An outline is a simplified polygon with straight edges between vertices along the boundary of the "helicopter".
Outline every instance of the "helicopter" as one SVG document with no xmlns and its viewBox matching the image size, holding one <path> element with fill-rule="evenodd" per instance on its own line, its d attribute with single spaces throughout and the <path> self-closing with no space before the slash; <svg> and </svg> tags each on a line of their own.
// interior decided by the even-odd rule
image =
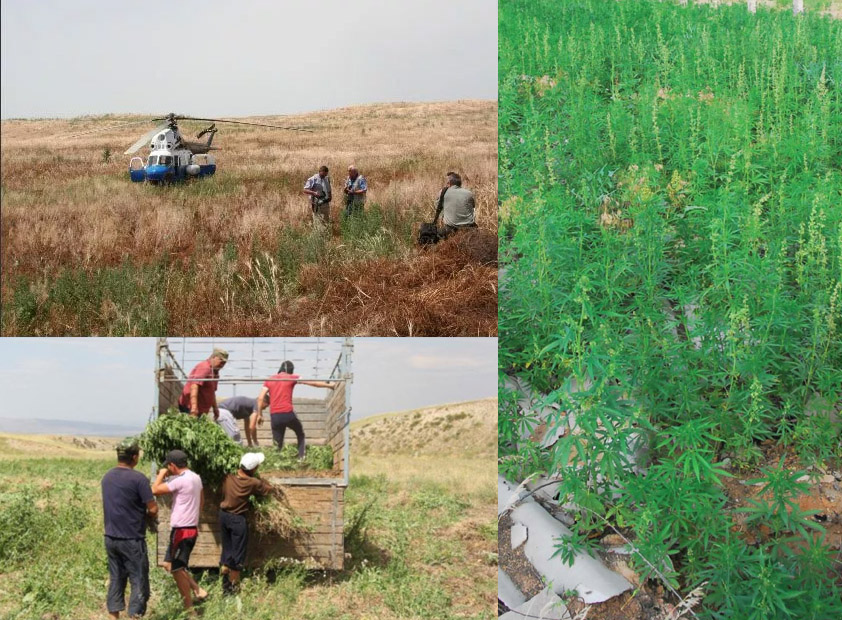
<svg viewBox="0 0 842 620">
<path fill-rule="evenodd" d="M 132 157 L 129 164 L 129 174 L 132 182 L 147 182 L 151 184 L 168 184 L 173 182 L 214 175 L 216 168 L 215 158 L 208 152 L 219 148 L 212 146 L 213 139 L 218 130 L 215 124 L 221 122 L 266 127 L 297 131 L 312 131 L 306 128 L 282 126 L 251 122 L 191 117 L 170 113 L 165 117 L 152 119 L 152 121 L 167 121 L 145 134 L 125 151 L 124 155 L 133 155 L 145 145 L 149 146 L 150 152 L 146 162 L 139 156 Z M 208 136 L 205 142 L 185 140 L 178 127 L 178 120 L 207 121 L 213 123 L 197 134 L 196 139 Z"/>
</svg>

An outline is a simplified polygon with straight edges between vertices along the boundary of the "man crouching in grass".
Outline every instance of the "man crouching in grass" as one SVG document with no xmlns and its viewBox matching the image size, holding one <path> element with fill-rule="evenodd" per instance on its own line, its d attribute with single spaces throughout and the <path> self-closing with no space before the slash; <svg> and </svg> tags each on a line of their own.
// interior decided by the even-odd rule
<svg viewBox="0 0 842 620">
<path fill-rule="evenodd" d="M 273 490 L 269 483 L 254 476 L 266 456 L 261 453 L 247 453 L 242 456 L 238 471 L 234 474 L 228 474 L 223 481 L 223 499 L 220 505 L 219 517 L 222 541 L 220 564 L 223 577 L 223 591 L 226 595 L 234 593 L 238 587 L 245 559 L 248 540 L 248 530 L 246 515 L 250 505 L 249 500 L 251 496 L 265 496 Z"/>
<path fill-rule="evenodd" d="M 125 592 L 127 581 L 132 585 L 128 613 L 130 617 L 141 617 L 145 612 L 150 594 L 148 554 L 145 536 L 145 518 L 153 520 L 157 517 L 158 507 L 149 486 L 148 478 L 134 469 L 138 463 L 140 448 L 134 440 L 126 440 L 117 446 L 118 465 L 107 472 L 101 482 L 105 531 L 105 546 L 108 558 L 109 584 L 107 599 L 107 611 L 112 618 L 119 618 L 121 611 L 125 610 Z"/>
<path fill-rule="evenodd" d="M 196 543 L 200 515 L 203 503 L 203 485 L 200 477 L 189 469 L 187 456 L 182 450 L 172 450 L 167 455 L 164 468 L 160 469 L 155 481 L 152 485 L 152 491 L 156 496 L 172 494 L 171 527 L 170 541 L 165 556 L 164 566 L 172 575 L 183 600 L 185 611 L 193 607 L 192 593 L 198 601 L 204 600 L 208 594 L 205 590 L 199 587 L 188 570 L 189 557 Z"/>
</svg>

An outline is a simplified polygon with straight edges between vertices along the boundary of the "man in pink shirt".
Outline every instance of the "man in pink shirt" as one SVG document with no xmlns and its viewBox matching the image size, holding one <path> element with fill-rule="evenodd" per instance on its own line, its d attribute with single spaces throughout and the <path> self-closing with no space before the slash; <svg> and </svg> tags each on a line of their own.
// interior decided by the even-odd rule
<svg viewBox="0 0 842 620">
<path fill-rule="evenodd" d="M 170 542 L 165 555 L 164 567 L 172 574 L 183 600 L 185 609 L 190 609 L 193 605 L 191 593 L 199 600 L 206 598 L 208 593 L 197 584 L 188 570 L 189 558 L 197 539 L 200 514 L 203 504 L 203 485 L 200 477 L 188 468 L 187 454 L 180 450 L 172 450 L 167 455 L 163 468 L 159 470 L 157 477 L 151 488 L 155 496 L 171 494 L 172 498 Z"/>
<path fill-rule="evenodd" d="M 334 383 L 318 381 L 305 381 L 299 380 L 299 375 L 293 374 L 295 365 L 290 361 L 284 361 L 280 368 L 279 372 L 266 381 L 257 401 L 258 405 L 257 423 L 263 424 L 262 414 L 266 395 L 269 395 L 271 425 L 273 440 L 280 451 L 283 447 L 285 433 L 287 426 L 295 432 L 298 443 L 298 458 L 303 459 L 305 455 L 305 437 L 303 428 L 293 409 L 293 390 L 296 384 L 308 385 L 314 387 L 334 389 Z"/>
<path fill-rule="evenodd" d="M 196 417 L 208 412 L 212 409 L 214 414 L 214 420 L 218 420 L 219 412 L 215 396 L 217 382 L 209 379 L 217 379 L 220 371 L 226 364 L 228 357 L 228 352 L 222 349 L 215 348 L 209 358 L 197 364 L 192 370 L 184 387 L 178 402 L 180 411 Z"/>
</svg>

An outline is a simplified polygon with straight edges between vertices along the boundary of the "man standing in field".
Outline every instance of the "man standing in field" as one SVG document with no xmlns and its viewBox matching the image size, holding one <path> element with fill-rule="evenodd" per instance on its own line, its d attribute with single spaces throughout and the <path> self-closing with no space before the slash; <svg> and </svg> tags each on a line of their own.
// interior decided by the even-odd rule
<svg viewBox="0 0 842 620">
<path fill-rule="evenodd" d="M 475 207 L 475 200 L 471 191 L 462 187 L 462 178 L 457 172 L 448 172 L 443 197 L 436 211 L 436 217 L 442 214 L 442 225 L 439 230 L 439 237 L 445 238 L 460 230 L 468 228 L 476 228 L 474 213 Z"/>
<path fill-rule="evenodd" d="M 328 225 L 330 218 L 330 203 L 332 196 L 328 167 L 323 165 L 319 169 L 318 173 L 308 178 L 302 191 L 309 196 L 311 209 L 313 214 L 313 223 L 316 225 Z"/>
<path fill-rule="evenodd" d="M 222 484 L 223 499 L 220 504 L 219 517 L 222 546 L 220 561 L 221 571 L 223 575 L 223 591 L 227 594 L 233 593 L 239 585 L 241 572 L 245 561 L 248 539 L 248 530 L 246 515 L 249 509 L 251 496 L 264 496 L 272 492 L 272 487 L 268 482 L 255 477 L 258 466 L 266 459 L 263 453 L 247 453 L 242 456 L 237 473 L 227 475 Z"/>
<path fill-rule="evenodd" d="M 349 216 L 353 214 L 362 212 L 366 201 L 367 187 L 367 180 L 360 174 L 355 166 L 351 165 L 348 169 L 348 177 L 345 182 L 344 190 L 345 196 L 345 215 Z"/>
<path fill-rule="evenodd" d="M 229 411 L 235 420 L 243 420 L 246 433 L 248 447 L 258 446 L 257 435 L 258 412 L 257 399 L 244 396 L 233 396 L 219 402 L 220 416 L 223 417 L 223 410 Z M 269 404 L 268 397 L 265 401 L 264 406 Z"/>
<path fill-rule="evenodd" d="M 126 440 L 117 447 L 117 466 L 107 472 L 101 482 L 105 531 L 105 546 L 108 560 L 109 582 L 107 601 L 107 611 L 112 618 L 118 618 L 125 607 L 125 591 L 128 580 L 131 586 L 128 614 L 132 618 L 142 616 L 145 612 L 150 594 L 148 554 L 145 536 L 145 519 L 155 520 L 159 509 L 150 488 L 148 478 L 134 469 L 138 463 L 140 448 L 134 440 Z"/>
<path fill-rule="evenodd" d="M 203 486 L 200 477 L 188 468 L 187 454 L 180 450 L 172 450 L 167 455 L 163 468 L 159 470 L 155 481 L 152 485 L 152 493 L 157 496 L 172 494 L 172 500 L 170 541 L 165 555 L 164 566 L 172 575 L 183 600 L 184 608 L 189 610 L 193 605 L 192 594 L 200 601 L 207 597 L 207 592 L 199 587 L 188 570 L 189 558 L 197 540 L 199 520 L 203 502 Z"/>
<path fill-rule="evenodd" d="M 284 361 L 279 370 L 278 374 L 273 375 L 266 381 L 258 398 L 258 423 L 263 424 L 262 413 L 266 396 L 269 396 L 271 426 L 274 443 L 280 451 L 283 447 L 285 432 L 287 427 L 291 428 L 296 435 L 298 444 L 298 457 L 300 461 L 305 458 L 305 437 L 303 428 L 293 409 L 293 392 L 295 385 L 300 384 L 321 388 L 334 389 L 335 385 L 331 383 L 319 381 L 305 381 L 299 380 L 299 375 L 294 374 L 294 364 L 290 361 Z"/>
<path fill-rule="evenodd" d="M 215 397 L 217 382 L 213 380 L 219 377 L 219 372 L 225 365 L 228 359 L 228 352 L 215 347 L 210 358 L 199 363 L 192 369 L 178 402 L 179 410 L 184 413 L 197 417 L 213 409 L 215 421 L 219 418 L 219 412 Z"/>
</svg>

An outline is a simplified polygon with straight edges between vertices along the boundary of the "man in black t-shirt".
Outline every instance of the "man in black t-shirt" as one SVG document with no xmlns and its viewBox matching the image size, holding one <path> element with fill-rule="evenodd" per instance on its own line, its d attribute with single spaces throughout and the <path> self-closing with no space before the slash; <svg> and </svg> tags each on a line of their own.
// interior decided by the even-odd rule
<svg viewBox="0 0 842 620">
<path fill-rule="evenodd" d="M 134 470 L 139 460 L 139 446 L 134 440 L 126 440 L 117 447 L 118 465 L 107 472 L 101 482 L 105 530 L 105 546 L 108 558 L 109 578 L 107 609 L 111 618 L 118 618 L 125 607 L 125 590 L 127 581 L 131 583 L 131 591 L 128 613 L 130 617 L 139 617 L 145 613 L 150 593 L 148 555 L 145 534 L 145 522 L 147 518 L 154 521 L 159 511 L 147 477 Z"/>
</svg>

